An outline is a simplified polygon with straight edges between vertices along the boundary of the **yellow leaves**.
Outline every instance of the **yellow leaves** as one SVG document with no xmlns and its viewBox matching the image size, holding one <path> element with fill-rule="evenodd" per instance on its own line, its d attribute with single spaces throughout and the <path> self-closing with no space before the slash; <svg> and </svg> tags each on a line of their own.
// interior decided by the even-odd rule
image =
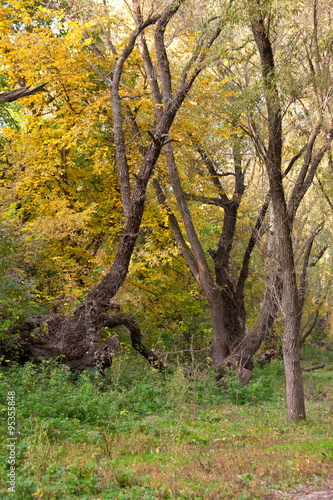
<svg viewBox="0 0 333 500">
<path fill-rule="evenodd" d="M 66 205 L 66 200 L 58 200 L 50 205 L 47 199 L 41 203 L 41 210 L 44 210 L 50 214 L 27 224 L 27 230 L 31 231 L 35 234 L 43 234 L 44 237 L 51 236 L 53 240 L 61 240 L 75 235 L 79 230 L 84 229 L 96 211 L 96 205 L 92 205 L 88 208 L 80 212 L 76 213 Z"/>
<path fill-rule="evenodd" d="M 48 81 L 48 92 L 52 91 L 52 87 L 63 84 L 61 72 L 66 68 L 67 78 L 73 57 L 77 51 L 81 38 L 81 31 L 75 23 L 64 22 L 58 13 L 48 11 L 48 16 L 45 9 L 37 9 L 25 10 L 22 2 L 14 2 L 20 13 L 18 20 L 22 24 L 15 27 L 13 16 L 11 22 L 5 21 L 11 11 L 0 5 L 0 18 L 4 28 L 4 33 L 0 40 L 0 53 L 4 51 L 4 62 L 6 70 L 11 76 L 14 84 L 17 80 L 23 79 L 27 85 L 34 82 L 40 77 Z M 76 80 L 81 73 L 76 67 Z M 63 32 L 62 36 L 58 35 Z"/>
<path fill-rule="evenodd" d="M 91 45 L 93 42 L 93 38 L 91 37 L 86 39 L 85 39 L 82 44 L 83 47 Z"/>
</svg>

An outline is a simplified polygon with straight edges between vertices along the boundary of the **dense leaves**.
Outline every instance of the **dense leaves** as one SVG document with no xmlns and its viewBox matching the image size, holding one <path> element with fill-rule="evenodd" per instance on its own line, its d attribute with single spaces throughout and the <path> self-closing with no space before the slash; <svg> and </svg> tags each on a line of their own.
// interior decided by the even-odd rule
<svg viewBox="0 0 333 500">
<path fill-rule="evenodd" d="M 332 30 L 328 7 L 324 1 L 285 3 L 285 10 L 276 2 L 207 2 L 204 10 L 199 2 L 170 2 L 175 10 L 168 14 L 162 2 L 123 4 L 84 2 L 42 2 L 18 0 L 0 5 L 1 92 L 46 83 L 45 91 L 1 105 L 0 184 L 3 237 L 2 242 L 3 331 L 7 332 L 21 320 L 36 314 L 34 303 L 47 303 L 54 313 L 65 314 L 73 312 L 111 266 L 125 227 L 132 195 L 141 182 L 141 167 L 149 149 L 157 146 L 156 128 L 173 97 L 193 78 L 193 85 L 175 119 L 163 150 L 148 176 L 153 178 L 145 193 L 144 213 L 126 284 L 116 295 L 126 311 L 135 314 L 152 345 L 177 353 L 182 349 L 189 361 L 194 348 L 211 357 L 210 345 L 225 342 L 224 358 L 250 334 L 256 334 L 267 303 L 275 303 L 263 336 L 269 346 L 279 347 L 284 332 L 278 271 L 281 251 L 278 247 L 279 227 L 270 200 L 270 183 L 266 172 L 270 135 L 267 105 L 275 91 L 281 111 L 283 190 L 292 227 L 292 241 L 302 317 L 300 333 L 304 341 L 320 333 L 320 339 L 330 332 L 331 268 L 332 161 L 331 156 L 331 48 Z M 254 19 L 260 19 L 272 43 L 275 66 L 269 92 L 253 30 Z M 214 324 L 212 294 L 219 295 L 218 333 Z M 162 21 L 166 23 L 164 53 L 157 44 Z M 118 100 L 111 97 L 114 74 L 119 79 Z M 143 18 L 148 22 L 143 35 L 135 32 Z M 156 182 L 165 198 L 156 199 Z M 119 167 L 124 162 L 126 177 Z"/>
</svg>

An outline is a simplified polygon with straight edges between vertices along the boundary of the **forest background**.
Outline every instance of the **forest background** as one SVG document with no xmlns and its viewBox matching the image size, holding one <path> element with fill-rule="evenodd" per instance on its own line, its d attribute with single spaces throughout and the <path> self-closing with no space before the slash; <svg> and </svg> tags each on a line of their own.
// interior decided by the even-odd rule
<svg viewBox="0 0 333 500">
<path fill-rule="evenodd" d="M 221 383 L 234 369 L 238 380 L 246 386 L 252 376 L 254 356 L 267 351 L 284 358 L 287 393 L 287 420 L 306 419 L 300 358 L 300 345 L 329 348 L 332 336 L 330 312 L 332 285 L 331 236 L 333 163 L 331 149 L 333 135 L 331 105 L 332 92 L 331 55 L 333 39 L 330 3 L 317 0 L 279 3 L 273 1 L 187 2 L 44 2 L 22 1 L 1 2 L 1 91 L 4 96 L 1 112 L 1 258 L 1 332 L 4 358 L 22 361 L 42 355 L 47 360 L 61 355 L 70 368 L 110 367 L 119 340 L 126 343 L 129 330 L 132 346 L 157 367 L 180 362 L 189 375 L 212 364 Z M 248 402 L 252 391 L 231 380 L 227 389 Z M 25 98 L 9 93 L 18 87 L 29 93 Z M 39 86 L 34 93 L 25 88 Z"/>
</svg>

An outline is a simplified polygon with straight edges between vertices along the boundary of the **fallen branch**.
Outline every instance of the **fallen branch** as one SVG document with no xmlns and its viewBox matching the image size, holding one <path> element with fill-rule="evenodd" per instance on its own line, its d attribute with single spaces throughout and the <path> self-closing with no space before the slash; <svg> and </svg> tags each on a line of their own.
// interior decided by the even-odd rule
<svg viewBox="0 0 333 500">
<path fill-rule="evenodd" d="M 305 368 L 302 370 L 308 372 L 312 371 L 326 367 L 325 366 L 324 362 L 323 364 L 313 366 L 309 368 Z"/>
</svg>

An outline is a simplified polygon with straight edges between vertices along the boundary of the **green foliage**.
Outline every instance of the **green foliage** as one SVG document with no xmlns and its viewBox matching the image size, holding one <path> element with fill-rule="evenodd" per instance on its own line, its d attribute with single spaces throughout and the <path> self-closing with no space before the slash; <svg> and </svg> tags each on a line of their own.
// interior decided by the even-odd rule
<svg viewBox="0 0 333 500">
<path fill-rule="evenodd" d="M 0 369 L 0 416 L 6 421 L 6 395 L 8 390 L 15 390 L 19 437 L 16 449 L 18 471 L 16 499 L 21 500 L 33 498 L 61 500 L 78 498 L 89 500 L 93 498 L 134 500 L 138 499 L 173 498 L 204 498 L 215 490 L 226 499 L 239 498 L 251 487 L 258 498 L 264 498 L 263 484 L 270 488 L 277 484 L 276 480 L 289 481 L 289 485 L 321 470 L 322 475 L 331 465 L 331 453 L 329 400 L 331 396 L 332 380 L 327 372 L 307 373 L 306 387 L 310 417 L 307 423 L 298 427 L 286 424 L 282 408 L 283 366 L 281 360 L 274 360 L 263 368 L 255 367 L 253 379 L 247 388 L 241 388 L 231 375 L 224 387 L 216 385 L 214 373 L 209 369 L 189 371 L 185 365 L 170 366 L 163 375 L 151 368 L 134 353 L 124 351 L 115 358 L 114 366 L 107 370 L 105 379 L 96 379 L 94 372 L 76 373 L 53 362 L 27 363 L 23 367 L 13 366 Z M 0 477 L 4 482 L 7 472 L 6 449 L 3 445 L 0 455 Z M 292 467 L 280 471 L 279 464 L 288 458 Z M 219 468 L 222 462 L 228 468 L 227 481 Z M 3 491 L 1 498 L 10 499 L 10 495 Z"/>
<path fill-rule="evenodd" d="M 30 277 L 26 269 L 26 263 L 24 259 L 25 253 L 25 235 L 24 230 L 18 228 L 11 216 L 12 211 L 3 214 L 0 220 L 0 328 L 0 338 L 6 336 L 11 329 L 19 324 L 31 315 L 41 313 L 43 309 L 39 299 L 39 295 L 36 285 L 36 281 Z"/>
<path fill-rule="evenodd" d="M 273 381 L 277 374 L 260 374 L 257 369 L 248 386 L 244 386 L 237 380 L 234 372 L 231 372 L 228 376 L 226 384 L 226 390 L 229 401 L 234 404 L 240 405 L 248 403 L 259 403 L 271 400 L 274 396 L 274 388 Z"/>
</svg>

